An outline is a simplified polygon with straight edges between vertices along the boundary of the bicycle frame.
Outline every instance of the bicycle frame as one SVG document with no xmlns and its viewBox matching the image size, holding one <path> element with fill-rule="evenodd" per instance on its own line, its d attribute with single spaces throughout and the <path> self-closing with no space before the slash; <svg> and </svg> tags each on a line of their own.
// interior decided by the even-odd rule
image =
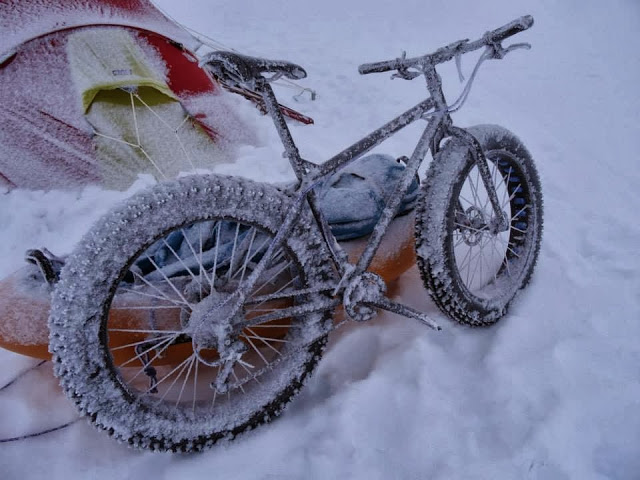
<svg viewBox="0 0 640 480">
<path fill-rule="evenodd" d="M 480 173 L 496 218 L 490 227 L 495 233 L 508 229 L 506 214 L 502 209 L 492 182 L 489 166 L 478 141 L 464 129 L 453 126 L 448 106 L 443 93 L 441 79 L 436 70 L 436 66 L 462 54 L 482 47 L 486 48 L 477 65 L 461 98 L 465 97 L 479 65 L 487 58 L 501 58 L 513 49 L 529 45 L 519 44 L 503 49 L 501 40 L 531 26 L 534 20 L 530 17 L 523 17 L 494 31 L 486 33 L 481 39 L 474 42 L 462 40 L 443 47 L 432 54 L 411 59 L 402 58 L 394 61 L 363 65 L 359 69 L 361 74 L 394 70 L 398 71 L 397 76 L 409 80 L 417 77 L 418 73 L 408 72 L 407 68 L 417 68 L 425 78 L 429 97 L 321 164 L 312 163 L 302 158 L 296 146 L 269 82 L 280 77 L 278 73 L 269 80 L 260 75 L 253 79 L 253 87 L 263 98 L 265 106 L 274 123 L 285 150 L 285 155 L 288 159 L 299 182 L 292 191 L 293 203 L 286 214 L 282 225 L 265 253 L 263 258 L 270 258 L 291 231 L 298 216 L 307 205 L 320 229 L 340 279 L 337 285 L 332 286 L 334 297 L 344 292 L 347 287 L 363 275 L 368 268 L 391 222 L 397 214 L 401 202 L 426 155 L 430 151 L 437 152 L 440 142 L 447 137 L 455 137 L 469 146 L 469 151 Z M 427 125 L 417 143 L 403 174 L 386 204 L 363 252 L 355 264 L 351 263 L 331 231 L 319 205 L 315 189 L 331 175 L 369 151 L 391 136 L 419 119 L 427 119 Z M 422 313 L 400 304 L 393 303 L 382 295 L 384 290 L 380 288 L 374 296 L 370 295 L 364 303 L 418 319 L 434 328 L 439 328 Z M 230 313 L 235 314 L 265 268 L 266 261 L 261 260 L 246 282 L 236 293 Z"/>
<path fill-rule="evenodd" d="M 438 136 L 444 137 L 451 122 L 442 90 L 440 79 L 433 66 L 432 71 L 426 71 L 425 76 L 431 96 L 356 142 L 320 165 L 302 159 L 278 106 L 274 93 L 267 81 L 263 80 L 256 85 L 264 100 L 268 112 L 272 118 L 285 149 L 285 153 L 300 183 L 294 191 L 295 196 L 294 205 L 286 215 L 283 226 L 278 235 L 286 236 L 289 231 L 306 200 L 315 218 L 330 249 L 336 268 L 341 276 L 345 275 L 349 263 L 344 252 L 331 232 L 325 218 L 318 205 L 315 188 L 320 185 L 331 175 L 369 151 L 397 132 L 420 119 L 430 117 L 401 178 L 389 199 L 368 241 L 365 249 L 350 274 L 358 275 L 367 270 L 375 254 L 390 223 L 396 215 L 402 200 L 426 155 L 434 143 L 434 139 Z M 274 243 L 280 240 L 276 236 Z"/>
<path fill-rule="evenodd" d="M 338 285 L 329 285 L 334 297 L 344 292 L 351 280 L 359 278 L 368 268 L 390 223 L 396 215 L 401 201 L 438 132 L 451 122 L 446 107 L 439 77 L 433 67 L 431 74 L 425 74 L 431 97 L 410 109 L 320 165 L 302 159 L 279 108 L 273 91 L 264 78 L 258 79 L 255 86 L 263 96 L 267 110 L 274 122 L 284 146 L 286 154 L 299 181 L 299 185 L 295 188 L 293 205 L 289 208 L 282 225 L 256 268 L 242 286 L 224 302 L 229 318 L 238 311 L 264 269 L 267 261 L 282 244 L 291 231 L 301 211 L 308 205 L 321 231 L 335 266 L 341 277 Z M 432 112 L 426 128 L 421 136 L 401 178 L 386 205 L 362 254 L 354 267 L 332 233 L 325 218 L 318 205 L 317 197 L 314 190 L 330 175 L 367 152 L 398 131 L 421 118 L 435 106 L 436 111 Z M 441 328 L 423 313 L 406 306 L 392 302 L 380 294 L 368 301 L 370 305 L 389 310 L 404 316 L 417 319 L 434 329 Z M 336 298 L 321 305 L 298 306 L 276 315 L 267 315 L 269 319 L 301 314 L 336 307 L 339 303 Z M 243 329 L 245 321 L 234 327 Z"/>
</svg>

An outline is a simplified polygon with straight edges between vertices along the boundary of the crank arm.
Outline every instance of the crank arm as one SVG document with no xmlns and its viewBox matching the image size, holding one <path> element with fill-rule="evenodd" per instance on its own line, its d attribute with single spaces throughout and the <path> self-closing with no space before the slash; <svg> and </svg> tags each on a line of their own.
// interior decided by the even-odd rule
<svg viewBox="0 0 640 480">
<path fill-rule="evenodd" d="M 328 310 L 337 307 L 340 303 L 340 299 L 328 299 L 316 304 L 305 304 L 286 308 L 276 309 L 272 312 L 260 315 L 233 325 L 234 329 L 256 326 L 260 324 L 276 320 L 288 318 Z"/>
<path fill-rule="evenodd" d="M 366 304 L 372 306 L 409 318 L 414 319 L 431 328 L 438 331 L 442 329 L 438 324 L 427 315 L 420 311 L 399 303 L 394 302 L 383 296 L 372 302 L 366 302 Z"/>
</svg>

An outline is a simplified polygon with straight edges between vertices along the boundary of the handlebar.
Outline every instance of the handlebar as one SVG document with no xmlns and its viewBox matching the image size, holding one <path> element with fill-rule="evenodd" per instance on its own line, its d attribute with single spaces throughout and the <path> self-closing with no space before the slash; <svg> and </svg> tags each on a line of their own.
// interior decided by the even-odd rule
<svg viewBox="0 0 640 480">
<path fill-rule="evenodd" d="M 458 41 L 441 48 L 430 54 L 411 58 L 398 58 L 394 60 L 363 64 L 358 67 L 359 74 L 366 74 L 383 72 L 395 70 L 403 70 L 410 67 L 430 64 L 434 65 L 448 61 L 458 55 L 476 50 L 484 46 L 494 46 L 509 37 L 527 29 L 533 25 L 535 19 L 530 15 L 526 15 L 514 20 L 508 24 L 486 33 L 478 40 L 471 42 L 467 39 Z"/>
</svg>

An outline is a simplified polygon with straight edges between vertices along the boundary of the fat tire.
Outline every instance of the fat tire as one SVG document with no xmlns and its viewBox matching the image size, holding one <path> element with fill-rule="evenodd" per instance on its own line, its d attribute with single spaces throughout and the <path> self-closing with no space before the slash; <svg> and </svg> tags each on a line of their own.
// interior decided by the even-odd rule
<svg viewBox="0 0 640 480">
<path fill-rule="evenodd" d="M 521 181 L 522 191 L 517 194 L 519 205 L 526 202 L 526 233 L 521 241 L 520 257 L 504 260 L 517 263 L 517 276 L 505 284 L 505 267 L 498 275 L 503 287 L 496 290 L 495 294 L 479 297 L 469 290 L 460 276 L 453 251 L 454 212 L 458 201 L 458 194 L 470 170 L 474 165 L 468 146 L 458 139 L 450 139 L 435 157 L 423 182 L 421 196 L 417 208 L 415 230 L 417 264 L 425 286 L 433 300 L 443 313 L 460 323 L 472 326 L 490 326 L 504 316 L 517 293 L 528 284 L 538 258 L 543 228 L 543 203 L 539 175 L 529 152 L 518 138 L 505 128 L 495 125 L 479 125 L 467 129 L 479 142 L 488 161 L 500 161 L 502 175 L 510 168 L 517 172 Z M 510 219 L 511 225 L 521 219 Z"/>
<path fill-rule="evenodd" d="M 117 370 L 106 351 L 105 327 L 111 302 L 118 284 L 130 267 L 135 257 L 171 228 L 215 217 L 223 217 L 253 224 L 275 235 L 291 202 L 288 196 L 273 186 L 235 177 L 208 175 L 187 177 L 161 184 L 135 195 L 100 219 L 83 238 L 69 257 L 53 294 L 50 320 L 50 350 L 53 355 L 54 372 L 67 396 L 74 401 L 80 412 L 89 417 L 93 424 L 117 439 L 136 447 L 184 452 L 198 451 L 211 446 L 220 439 L 230 439 L 276 417 L 300 389 L 321 358 L 332 323 L 332 314 L 329 310 L 303 317 L 313 330 L 313 341 L 305 345 L 291 370 L 274 377 L 279 381 L 267 397 L 258 399 L 252 411 L 216 430 L 207 426 L 208 418 L 184 419 L 151 409 L 147 405 L 132 400 L 117 377 Z M 332 280 L 334 273 L 319 233 L 307 214 L 302 213 L 285 246 L 298 263 L 308 288 Z M 312 301 L 326 294 L 312 294 Z"/>
</svg>

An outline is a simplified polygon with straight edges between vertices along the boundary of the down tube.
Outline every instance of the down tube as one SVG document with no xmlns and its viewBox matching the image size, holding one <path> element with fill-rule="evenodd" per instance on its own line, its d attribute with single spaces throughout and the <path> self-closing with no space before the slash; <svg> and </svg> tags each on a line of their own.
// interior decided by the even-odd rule
<svg viewBox="0 0 640 480">
<path fill-rule="evenodd" d="M 431 141 L 440 125 L 443 117 L 442 114 L 431 118 L 416 147 L 407 165 L 403 175 L 390 198 L 389 202 L 385 207 L 378 222 L 375 227 L 365 250 L 359 259 L 357 264 L 355 272 L 357 276 L 367 270 L 373 258 L 390 223 L 396 215 L 401 202 L 409 186 L 413 180 L 422 161 L 429 150 Z"/>
</svg>

